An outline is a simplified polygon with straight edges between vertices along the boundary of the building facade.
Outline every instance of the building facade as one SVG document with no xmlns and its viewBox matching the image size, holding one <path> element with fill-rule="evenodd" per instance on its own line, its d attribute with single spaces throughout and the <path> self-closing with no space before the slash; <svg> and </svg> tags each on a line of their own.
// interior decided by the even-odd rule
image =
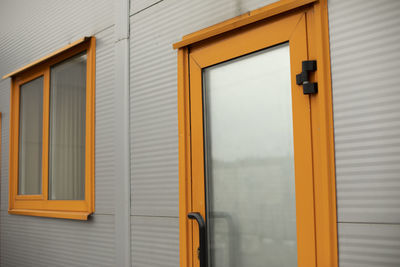
<svg viewBox="0 0 400 267">
<path fill-rule="evenodd" d="M 9 214 L 9 153 L 10 97 L 11 78 L 0 80 L 1 143 L 0 196 L 0 266 L 133 266 L 137 267 L 180 266 L 179 225 L 179 162 L 177 52 L 172 46 L 186 35 L 239 15 L 278 2 L 270 0 L 223 0 L 219 1 L 131 0 L 45 1 L 3 0 L 0 5 L 0 77 L 47 55 L 85 36 L 94 36 L 96 40 L 95 105 L 95 213 L 86 221 L 38 217 Z M 400 2 L 395 0 L 369 1 L 356 0 L 346 1 L 328 0 L 329 38 L 332 87 L 334 145 L 335 151 L 338 259 L 340 267 L 369 266 L 400 266 L 400 119 L 399 92 L 400 50 L 397 43 L 400 33 Z M 229 171 L 236 171 L 231 165 Z"/>
</svg>

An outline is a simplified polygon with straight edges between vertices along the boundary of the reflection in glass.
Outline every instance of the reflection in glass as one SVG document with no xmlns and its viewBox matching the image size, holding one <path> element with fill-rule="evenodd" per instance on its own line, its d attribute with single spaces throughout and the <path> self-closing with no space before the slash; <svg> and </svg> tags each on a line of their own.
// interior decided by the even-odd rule
<svg viewBox="0 0 400 267">
<path fill-rule="evenodd" d="M 18 195 L 32 195 L 41 194 L 42 158 L 42 140 L 43 106 L 43 76 L 19 86 L 20 88 L 19 126 L 19 146 L 18 185 Z"/>
<path fill-rule="evenodd" d="M 234 267 L 297 266 L 295 191 L 291 91 L 289 44 L 284 44 L 207 68 L 203 72 L 204 88 L 206 157 L 206 189 L 210 266 L 215 267 Z"/>
<path fill-rule="evenodd" d="M 86 98 L 86 54 L 82 54 L 71 58 L 52 67 L 51 72 L 50 99 L 49 164 L 49 199 L 56 200 L 84 200 L 85 187 L 85 130 Z"/>
</svg>

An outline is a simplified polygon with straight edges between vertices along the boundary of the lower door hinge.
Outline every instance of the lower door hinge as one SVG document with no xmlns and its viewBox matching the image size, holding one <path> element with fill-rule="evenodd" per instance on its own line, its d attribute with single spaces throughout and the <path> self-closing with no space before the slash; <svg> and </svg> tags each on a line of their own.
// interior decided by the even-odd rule
<svg viewBox="0 0 400 267">
<path fill-rule="evenodd" d="M 303 93 L 306 94 L 316 94 L 318 91 L 318 85 L 317 83 L 313 83 L 309 81 L 310 72 L 315 72 L 317 69 L 317 64 L 316 60 L 309 60 L 307 61 L 302 61 L 302 72 L 296 75 L 296 81 L 297 85 L 302 85 L 303 87 Z"/>
</svg>

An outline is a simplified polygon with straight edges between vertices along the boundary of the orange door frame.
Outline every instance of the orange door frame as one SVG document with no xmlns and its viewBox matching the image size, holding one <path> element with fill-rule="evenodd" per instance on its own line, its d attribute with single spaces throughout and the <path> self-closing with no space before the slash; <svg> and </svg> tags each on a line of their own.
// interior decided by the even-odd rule
<svg viewBox="0 0 400 267">
<path fill-rule="evenodd" d="M 308 132 L 311 144 L 311 162 L 301 162 L 311 168 L 311 186 L 296 182 L 296 190 L 306 187 L 311 198 L 296 198 L 297 211 L 313 210 L 311 212 L 298 214 L 297 219 L 299 223 L 311 223 L 312 231 L 305 230 L 298 233 L 298 258 L 299 266 L 338 266 L 337 255 L 336 203 L 335 180 L 332 105 L 330 70 L 329 39 L 326 0 L 283 0 L 202 30 L 184 37 L 182 41 L 174 44 L 174 48 L 178 48 L 178 110 L 179 132 L 179 181 L 180 225 L 180 256 L 181 266 L 198 266 L 198 261 L 193 249 L 198 247 L 197 226 L 187 219 L 188 212 L 200 211 L 204 217 L 204 171 L 202 155 L 203 144 L 202 119 L 202 99 L 199 93 L 201 89 L 201 69 L 216 63 L 225 61 L 236 56 L 246 54 L 260 49 L 259 43 L 264 42 L 264 48 L 292 38 L 306 38 L 304 50 L 306 56 L 291 49 L 291 58 L 300 55 L 305 57 L 294 59 L 298 61 L 295 65 L 291 59 L 292 76 L 300 71 L 301 60 L 317 59 L 318 71 L 311 76 L 311 80 L 318 82 L 319 91 L 317 95 L 307 96 L 309 105 L 309 118 L 294 119 L 294 131 L 301 126 L 296 124 L 310 120 Z M 296 31 L 289 19 L 298 16 L 302 18 L 297 21 Z M 292 82 L 292 92 L 303 90 Z M 303 23 L 305 31 L 298 30 L 298 25 Z M 225 46 L 229 41 L 231 44 L 242 43 L 238 46 Z M 297 134 L 295 134 L 295 151 L 300 149 L 296 145 Z M 288 37 L 287 31 L 291 26 L 293 30 Z M 264 34 L 255 34 L 260 28 Z M 295 156 L 295 162 L 299 162 L 300 158 Z M 247 41 L 244 46 L 243 35 Z M 311 204 L 313 209 L 306 209 Z M 297 49 L 303 49 L 296 45 Z"/>
</svg>

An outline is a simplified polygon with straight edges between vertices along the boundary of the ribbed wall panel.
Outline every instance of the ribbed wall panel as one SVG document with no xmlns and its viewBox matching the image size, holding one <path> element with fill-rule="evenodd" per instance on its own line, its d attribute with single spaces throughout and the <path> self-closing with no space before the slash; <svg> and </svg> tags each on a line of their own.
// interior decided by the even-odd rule
<svg viewBox="0 0 400 267">
<path fill-rule="evenodd" d="M 1 0 L 1 6 L 0 29 L 1 36 L 0 41 L 0 77 L 35 60 L 40 58 L 86 35 L 92 35 L 110 26 L 114 23 L 114 0 L 81 0 L 59 1 L 37 0 L 33 1 L 27 0 Z"/>
<path fill-rule="evenodd" d="M 338 225 L 339 241 L 339 259 L 340 267 L 396 267 L 400 266 L 400 225 L 380 224 L 363 224 L 339 223 Z"/>
<path fill-rule="evenodd" d="M 329 5 L 330 34 L 335 134 L 337 197 L 338 217 L 339 222 L 400 223 L 400 92 L 399 88 L 400 80 L 400 51 L 399 47 L 400 35 L 400 1 L 387 0 L 377 1 L 354 0 L 350 1 L 330 0 Z"/>
<path fill-rule="evenodd" d="M 1 129 L 0 162 L 0 210 L 8 210 L 8 187 L 9 153 L 9 116 L 10 84 L 10 80 L 0 80 L 0 110 L 2 118 L 1 121 Z"/>
<path fill-rule="evenodd" d="M 333 98 L 335 141 L 338 222 L 339 262 L 341 267 L 391 267 L 400 266 L 400 104 L 399 76 L 400 64 L 400 52 L 398 44 L 400 39 L 400 2 L 389 0 L 376 1 L 354 0 L 350 1 L 328 0 L 329 11 Z"/>
<path fill-rule="evenodd" d="M 114 235 L 114 216 L 108 216 L 96 215 L 88 221 L 65 220 L 13 215 L 8 215 L 6 211 L 1 211 L 0 222 L 0 241 L 1 251 L 0 258 L 1 266 L 37 267 L 52 266 L 115 266 Z"/>
<path fill-rule="evenodd" d="M 114 41 L 114 34 L 113 27 L 110 27 L 96 35 L 96 107 L 95 150 L 95 158 L 96 208 L 96 213 L 105 214 L 113 214 L 115 207 L 115 153 L 114 149 L 115 135 L 114 118 L 115 114 L 114 95 L 115 86 Z"/>
<path fill-rule="evenodd" d="M 159 217 L 150 217 L 132 216 L 131 219 L 132 247 L 132 264 L 136 267 L 179 267 L 179 224 L 177 218 Z"/>
<path fill-rule="evenodd" d="M 131 136 L 132 214 L 137 215 L 166 216 L 178 216 L 178 136 L 177 113 L 177 54 L 172 48 L 172 44 L 182 38 L 182 36 L 256 8 L 263 6 L 274 1 L 202 1 L 198 0 L 193 1 L 164 0 L 142 11 L 131 16 L 130 71 L 131 101 Z M 132 0 L 132 8 L 138 7 L 142 9 L 147 5 L 151 5 L 151 1 Z"/>
<path fill-rule="evenodd" d="M 158 3 L 159 2 L 164 0 L 130 0 L 130 14 L 133 14 L 141 11 L 153 5 Z"/>
</svg>

